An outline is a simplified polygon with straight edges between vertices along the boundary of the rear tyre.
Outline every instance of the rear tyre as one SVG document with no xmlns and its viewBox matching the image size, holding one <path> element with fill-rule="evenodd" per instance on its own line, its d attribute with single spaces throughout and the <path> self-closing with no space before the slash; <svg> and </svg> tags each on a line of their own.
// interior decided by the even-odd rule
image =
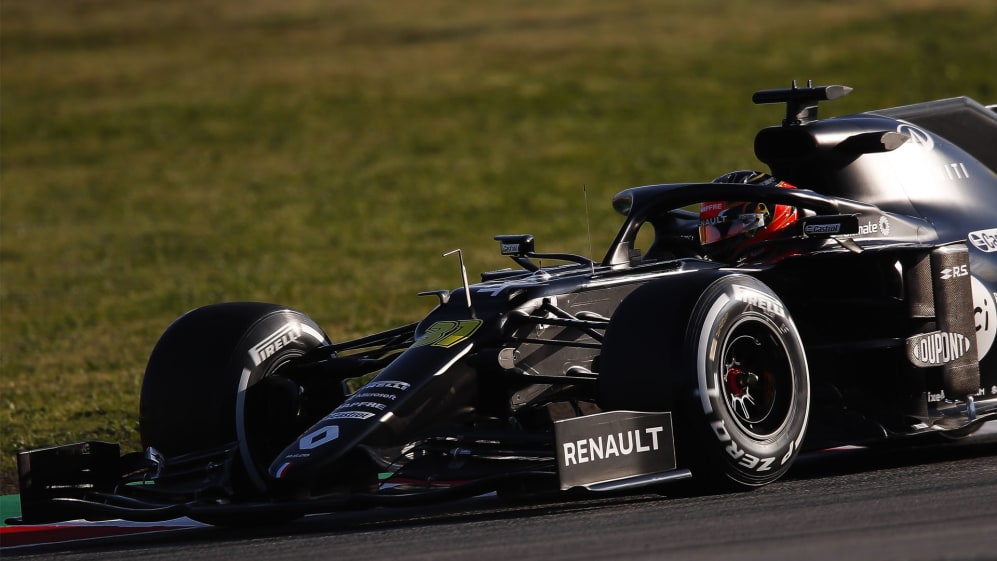
<svg viewBox="0 0 997 561">
<path fill-rule="evenodd" d="M 239 491 L 262 492 L 266 490 L 266 470 L 276 450 L 274 436 L 293 423 L 296 408 L 297 388 L 288 380 L 279 377 L 280 370 L 295 358 L 318 346 L 328 344 L 328 339 L 320 327 L 303 313 L 272 304 L 240 302 L 211 305 L 196 309 L 177 319 L 160 338 L 149 359 L 142 385 L 140 401 L 140 432 L 143 445 L 156 448 L 168 457 L 218 448 L 238 441 L 240 472 L 234 482 Z"/>
</svg>

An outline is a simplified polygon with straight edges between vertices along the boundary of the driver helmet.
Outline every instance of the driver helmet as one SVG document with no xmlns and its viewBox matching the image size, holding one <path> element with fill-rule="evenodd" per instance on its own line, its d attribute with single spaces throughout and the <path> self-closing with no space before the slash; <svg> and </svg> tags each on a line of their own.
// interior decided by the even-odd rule
<svg viewBox="0 0 997 561">
<path fill-rule="evenodd" d="M 699 226 L 700 243 L 705 253 L 713 259 L 727 260 L 744 255 L 764 242 L 782 237 L 798 218 L 797 208 L 787 205 L 745 201 L 714 201 L 701 203 Z M 715 179 L 712 183 L 741 183 L 749 185 L 776 186 L 786 188 L 796 187 L 760 171 L 742 170 L 728 173 Z"/>
</svg>

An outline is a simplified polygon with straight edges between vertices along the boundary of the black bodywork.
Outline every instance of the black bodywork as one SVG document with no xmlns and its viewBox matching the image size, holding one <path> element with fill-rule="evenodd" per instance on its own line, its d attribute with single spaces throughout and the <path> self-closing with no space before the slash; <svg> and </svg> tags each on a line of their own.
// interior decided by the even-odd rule
<svg viewBox="0 0 997 561">
<path fill-rule="evenodd" d="M 703 420 L 687 411 L 712 390 L 687 371 L 698 358 L 671 356 L 695 351 L 696 304 L 719 279 L 752 279 L 744 311 L 764 319 L 793 318 L 776 330 L 801 343 L 806 356 L 784 353 L 797 381 L 770 390 L 794 389 L 800 423 L 781 459 L 786 469 L 798 450 L 929 437 L 964 437 L 997 415 L 997 308 L 997 113 L 965 97 L 818 120 L 816 103 L 849 93 L 842 86 L 758 91 L 755 103 L 786 103 L 786 120 L 757 134 L 754 151 L 774 175 L 797 189 L 721 183 L 668 184 L 629 188 L 613 198 L 624 224 L 601 262 L 575 255 L 538 253 L 530 235 L 497 236 L 500 248 L 521 267 L 484 273 L 478 283 L 431 293 L 440 303 L 421 321 L 357 340 L 334 344 L 299 312 L 235 304 L 190 312 L 168 330 L 150 361 L 142 393 L 142 435 L 148 450 L 119 457 L 117 445 L 85 443 L 20 453 L 24 523 L 83 517 L 155 520 L 184 515 L 219 523 L 299 516 L 310 512 L 451 498 L 498 490 L 500 494 L 582 488 L 594 491 L 661 485 L 674 480 L 724 481 L 700 458 Z M 752 200 L 802 209 L 793 233 L 728 262 L 711 260 L 697 241 L 698 214 L 687 209 L 703 201 L 743 200 L 748 189 Z M 185 364 L 208 360 L 197 353 L 217 354 L 231 381 L 197 399 L 199 385 L 179 391 Z M 727 365 L 733 404 L 758 377 Z M 728 445 L 719 452 L 755 469 L 778 458 L 753 457 Z M 571 423 L 580 419 L 609 423 L 605 440 L 584 437 L 601 424 Z M 728 419 L 742 418 L 749 429 L 761 425 L 737 404 Z M 228 324 L 239 326 L 228 340 L 213 333 Z M 638 460 L 643 449 L 662 453 L 647 464 Z M 773 480 L 739 478 L 741 489 Z M 215 437 L 203 436 L 215 425 L 233 425 Z M 725 445 L 722 422 L 708 425 Z M 229 321 L 234 310 L 250 319 Z M 637 239 L 653 239 L 647 247 L 636 247 Z"/>
</svg>

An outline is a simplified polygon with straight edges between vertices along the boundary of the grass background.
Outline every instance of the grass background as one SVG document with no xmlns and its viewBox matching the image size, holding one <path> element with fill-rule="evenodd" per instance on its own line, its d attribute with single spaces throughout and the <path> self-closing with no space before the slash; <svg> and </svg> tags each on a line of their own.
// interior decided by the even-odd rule
<svg viewBox="0 0 997 561">
<path fill-rule="evenodd" d="M 13 492 L 16 450 L 88 439 L 121 441 L 125 450 L 138 449 L 137 403 L 146 356 L 173 318 L 195 306 L 226 300 L 263 300 L 289 305 L 312 315 L 337 340 L 415 320 L 434 304 L 413 294 L 460 284 L 456 264 L 440 253 L 460 246 L 472 272 L 506 266 L 491 236 L 500 233 L 534 233 L 540 250 L 588 253 L 583 188 L 587 189 L 596 254 L 610 241 L 618 222 L 608 206 L 612 194 L 631 185 L 709 179 L 731 169 L 758 167 L 750 146 L 756 129 L 781 121 L 782 107 L 750 105 L 753 90 L 788 86 L 792 79 L 854 86 L 852 95 L 821 107 L 825 116 L 967 94 L 985 103 L 997 103 L 997 8 L 991 0 L 707 0 L 389 1 L 297 0 L 151 1 L 117 0 L 4 0 L 0 13 L 0 493 Z"/>
</svg>

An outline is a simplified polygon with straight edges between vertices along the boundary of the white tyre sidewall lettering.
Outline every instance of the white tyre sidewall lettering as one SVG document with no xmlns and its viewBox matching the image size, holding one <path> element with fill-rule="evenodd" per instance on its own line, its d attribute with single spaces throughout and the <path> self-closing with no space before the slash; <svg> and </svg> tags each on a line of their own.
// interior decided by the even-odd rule
<svg viewBox="0 0 997 561">
<path fill-rule="evenodd" d="M 246 392 L 250 386 L 256 383 L 266 375 L 270 360 L 278 360 L 291 354 L 299 355 L 303 353 L 303 348 L 319 345 L 327 342 L 319 330 L 305 323 L 306 318 L 287 309 L 284 313 L 287 323 L 296 323 L 301 333 L 290 345 L 278 352 L 268 356 L 264 362 L 255 366 L 250 363 L 245 364 L 240 377 L 236 399 L 235 423 L 239 446 L 240 457 L 250 480 L 255 488 L 262 491 L 266 489 L 267 485 L 263 476 L 256 468 L 249 446 L 246 425 Z M 270 333 L 260 333 L 260 327 L 256 326 L 245 340 L 252 341 L 261 336 L 266 336 Z"/>
<path fill-rule="evenodd" d="M 726 461 L 739 471 L 761 475 L 784 471 L 798 451 L 804 437 L 809 418 L 810 394 L 807 364 L 802 342 L 790 317 L 735 299 L 736 285 L 764 293 L 770 300 L 783 305 L 774 293 L 761 283 L 751 278 L 737 276 L 726 278 L 724 290 L 714 294 L 712 302 L 701 301 L 700 305 L 709 308 L 699 326 L 690 326 L 701 330 L 696 338 L 698 396 L 703 414 L 713 436 L 723 451 Z M 762 323 L 784 345 L 794 371 L 793 400 L 789 411 L 802 407 L 800 412 L 791 414 L 772 435 L 770 440 L 758 441 L 744 433 L 730 411 L 720 390 L 722 384 L 720 363 L 724 346 L 734 329 L 746 321 Z M 803 403 L 797 403 L 798 395 Z"/>
</svg>

